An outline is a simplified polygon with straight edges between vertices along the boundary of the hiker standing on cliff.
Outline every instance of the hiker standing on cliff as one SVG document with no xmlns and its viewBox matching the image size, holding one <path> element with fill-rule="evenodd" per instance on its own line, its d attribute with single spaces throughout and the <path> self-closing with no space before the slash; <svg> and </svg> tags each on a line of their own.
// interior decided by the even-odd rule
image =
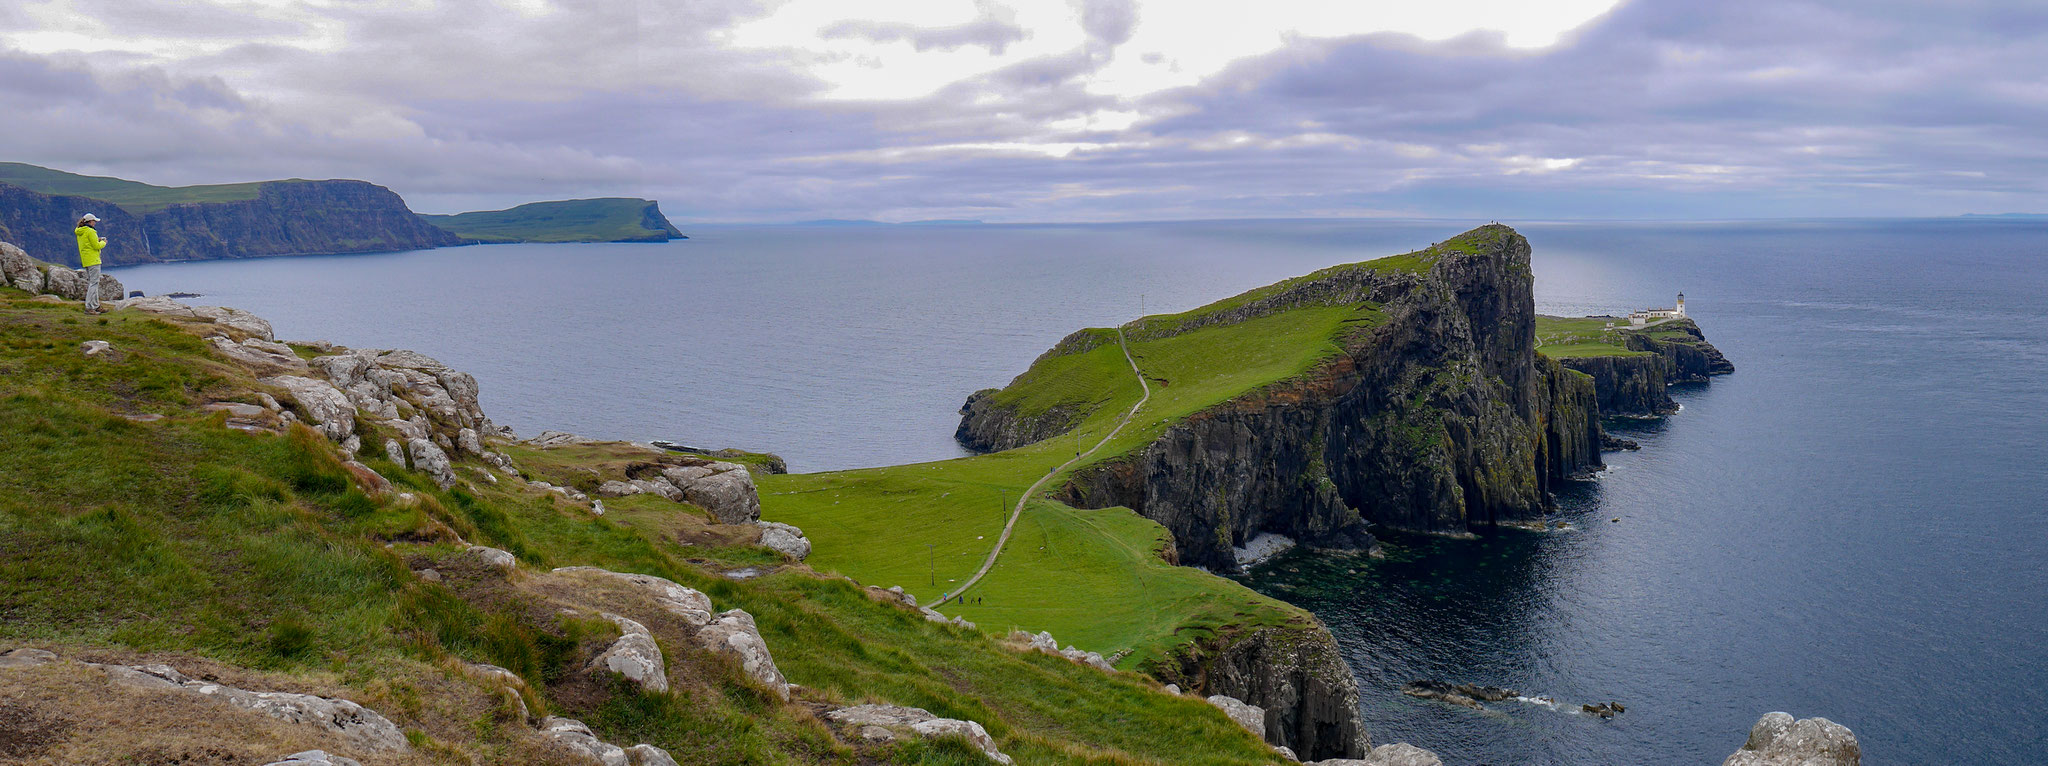
<svg viewBox="0 0 2048 766">
<path fill-rule="evenodd" d="M 101 261 L 100 254 L 107 242 L 96 230 L 96 225 L 99 220 L 95 214 L 87 213 L 81 218 L 75 231 L 81 264 L 85 270 L 85 312 L 91 314 L 106 313 L 100 306 L 100 283 Z"/>
</svg>

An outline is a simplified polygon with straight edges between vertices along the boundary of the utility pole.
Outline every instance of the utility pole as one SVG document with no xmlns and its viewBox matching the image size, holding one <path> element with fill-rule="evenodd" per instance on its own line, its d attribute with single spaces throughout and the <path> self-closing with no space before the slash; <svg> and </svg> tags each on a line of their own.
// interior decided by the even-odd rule
<svg viewBox="0 0 2048 766">
<path fill-rule="evenodd" d="M 1002 499 L 999 508 L 999 526 L 1006 525 L 1009 512 L 1009 504 L 1007 500 L 1007 489 L 1000 489 Z"/>
<path fill-rule="evenodd" d="M 929 582 L 934 588 L 936 584 L 935 573 L 935 559 L 934 544 L 928 543 L 928 574 Z"/>
</svg>

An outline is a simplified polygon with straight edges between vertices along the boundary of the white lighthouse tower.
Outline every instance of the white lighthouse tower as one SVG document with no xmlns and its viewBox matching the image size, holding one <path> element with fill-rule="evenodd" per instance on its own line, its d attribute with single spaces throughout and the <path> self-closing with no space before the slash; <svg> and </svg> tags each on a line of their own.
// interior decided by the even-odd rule
<svg viewBox="0 0 2048 766">
<path fill-rule="evenodd" d="M 1676 317 L 1686 317 L 1684 293 L 1679 292 L 1676 298 L 1676 302 L 1673 314 Z"/>
</svg>

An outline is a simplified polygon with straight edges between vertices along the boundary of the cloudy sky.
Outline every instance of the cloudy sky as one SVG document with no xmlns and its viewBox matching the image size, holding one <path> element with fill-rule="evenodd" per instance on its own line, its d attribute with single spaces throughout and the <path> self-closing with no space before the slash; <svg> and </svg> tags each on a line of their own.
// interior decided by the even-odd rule
<svg viewBox="0 0 2048 766">
<path fill-rule="evenodd" d="M 1208 2 L 1201 0 L 584 0 L 9 0 L 0 10 L 0 158 L 171 185 L 295 177 L 357 177 L 392 186 L 422 212 L 449 212 L 576 196 L 652 196 L 678 221 L 777 221 L 834 218 L 1024 221 L 1337 216 L 1528 218 L 1722 218 L 2048 212 L 2048 3 L 1902 0 L 1404 0 Z"/>
</svg>

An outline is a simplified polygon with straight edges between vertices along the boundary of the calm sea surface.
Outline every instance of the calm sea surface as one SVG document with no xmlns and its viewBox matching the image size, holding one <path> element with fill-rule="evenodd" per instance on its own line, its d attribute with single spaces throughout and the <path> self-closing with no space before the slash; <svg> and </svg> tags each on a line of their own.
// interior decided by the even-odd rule
<svg viewBox="0 0 2048 766">
<path fill-rule="evenodd" d="M 1559 508 L 1575 532 L 1505 533 L 1468 541 L 1392 536 L 1384 562 L 1287 556 L 1249 579 L 1256 588 L 1311 608 L 1333 627 L 1358 675 L 1374 740 L 1416 742 L 1459 764 L 1719 764 L 1758 716 L 1772 710 L 1832 718 L 1856 730 L 1870 765 L 2048 763 L 2048 260 L 2048 223 L 1945 221 L 1518 225 L 1534 244 L 1539 311 L 1577 315 L 1667 305 L 1675 291 L 1739 372 L 1675 393 L 1684 410 L 1661 422 L 1610 425 L 1644 449 L 1608 456 L 1610 471 L 1564 491 Z M 1475 222 L 1182 222 L 1099 226 L 691 226 L 689 241 L 655 245 L 506 245 L 396 254 L 157 265 L 118 270 L 132 290 L 192 292 L 269 317 L 281 337 L 420 350 L 479 377 L 487 412 L 529 436 L 547 427 L 591 435 L 778 451 L 800 472 L 951 458 L 955 409 L 972 390 L 1001 385 L 1068 331 L 1196 305 L 1317 268 L 1425 246 Z M 1402 697 L 1397 687 L 1414 678 L 1485 683 L 1576 704 L 1616 699 L 1629 711 L 1608 721 L 1513 701 L 1475 711 Z"/>
</svg>

